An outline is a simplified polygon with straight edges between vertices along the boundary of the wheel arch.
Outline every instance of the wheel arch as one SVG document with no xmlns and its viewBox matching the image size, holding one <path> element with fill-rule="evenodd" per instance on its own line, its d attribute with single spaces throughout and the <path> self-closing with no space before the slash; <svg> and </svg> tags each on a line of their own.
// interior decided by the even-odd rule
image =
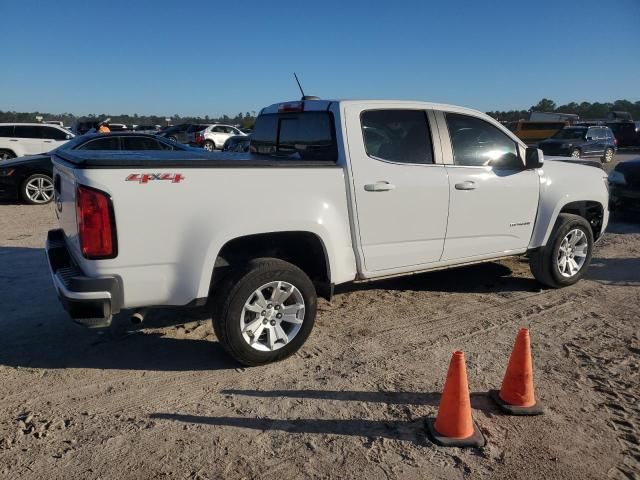
<svg viewBox="0 0 640 480">
<path fill-rule="evenodd" d="M 333 289 L 330 259 L 326 244 L 318 234 L 307 231 L 279 231 L 244 235 L 230 239 L 224 243 L 217 253 L 209 281 L 209 295 L 213 292 L 217 286 L 235 266 L 256 258 L 267 257 L 279 258 L 295 265 L 307 274 L 315 286 L 319 296 L 330 299 Z"/>
<path fill-rule="evenodd" d="M 544 235 L 540 244 L 530 246 L 534 248 L 546 245 L 557 220 L 559 215 L 563 213 L 567 213 L 577 215 L 586 219 L 589 223 L 592 229 L 594 240 L 599 239 L 603 232 L 606 225 L 607 218 L 605 215 L 608 211 L 606 207 L 600 202 L 595 200 L 572 200 L 557 205 L 553 214 L 549 219 Z"/>
<path fill-rule="evenodd" d="M 13 154 L 15 158 L 16 157 L 18 156 L 16 152 L 13 150 L 9 148 L 3 148 L 5 147 L 1 148 L 0 147 L 0 152 L 7 152 Z"/>
</svg>

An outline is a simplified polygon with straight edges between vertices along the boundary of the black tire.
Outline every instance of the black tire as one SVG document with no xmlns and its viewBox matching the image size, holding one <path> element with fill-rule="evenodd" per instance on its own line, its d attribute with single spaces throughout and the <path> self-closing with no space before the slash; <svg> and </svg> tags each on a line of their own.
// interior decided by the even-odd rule
<svg viewBox="0 0 640 480">
<path fill-rule="evenodd" d="M 609 163 L 613 160 L 614 152 L 613 148 L 609 147 L 605 149 L 603 156 L 601 159 L 603 163 Z M 607 156 L 610 155 L 609 157 Z"/>
<path fill-rule="evenodd" d="M 570 156 L 573 158 L 581 158 L 581 150 L 578 148 L 573 148 L 570 153 Z"/>
<path fill-rule="evenodd" d="M 9 150 L 2 149 L 1 151 L 0 149 L 0 161 L 7 160 L 11 159 L 16 157 L 15 153 Z"/>
<path fill-rule="evenodd" d="M 316 316 L 317 302 L 316 291 L 309 277 L 300 269 L 291 263 L 275 258 L 260 258 L 249 261 L 246 265 L 231 273 L 221 283 L 214 296 L 212 319 L 214 331 L 221 345 L 234 359 L 246 366 L 258 366 L 281 360 L 291 355 L 300 349 L 312 331 Z M 275 350 L 269 351 L 260 351 L 250 346 L 244 338 L 241 329 L 240 321 L 246 300 L 250 299 L 254 292 L 262 286 L 273 281 L 285 281 L 296 287 L 301 294 L 305 304 L 305 311 L 303 320 L 299 331 L 288 343 Z"/>
<path fill-rule="evenodd" d="M 216 149 L 215 143 L 213 141 L 207 140 L 206 140 L 203 145 L 203 148 L 209 151 L 215 151 Z M 207 148 L 208 147 L 210 148 Z"/>
<path fill-rule="evenodd" d="M 590 224 L 582 217 L 576 215 L 563 213 L 559 215 L 550 236 L 546 246 L 530 254 L 530 269 L 537 281 L 546 286 L 553 288 L 559 288 L 572 285 L 579 281 L 584 275 L 589 266 L 592 256 L 594 240 L 592 230 Z M 573 229 L 578 229 L 583 231 L 587 239 L 587 254 L 584 263 L 578 272 L 570 277 L 566 277 L 561 274 L 557 264 L 560 245 L 565 236 Z"/>
<path fill-rule="evenodd" d="M 20 197 L 25 203 L 33 205 L 43 205 L 49 203 L 53 200 L 53 180 L 49 175 L 38 173 L 28 176 L 23 182 L 20 189 Z M 48 199 L 46 199 L 42 194 L 35 197 L 33 195 L 29 196 L 28 187 L 32 182 L 36 182 L 41 178 L 43 185 L 46 184 Z"/>
</svg>

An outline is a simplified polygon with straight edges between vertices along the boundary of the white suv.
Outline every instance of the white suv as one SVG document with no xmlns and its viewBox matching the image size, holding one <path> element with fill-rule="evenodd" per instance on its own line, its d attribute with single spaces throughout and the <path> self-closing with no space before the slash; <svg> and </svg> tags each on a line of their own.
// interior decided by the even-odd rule
<svg viewBox="0 0 640 480">
<path fill-rule="evenodd" d="M 69 141 L 74 135 L 67 130 L 56 125 L 43 124 L 39 123 L 0 123 L 0 160 L 5 160 L 11 158 L 48 152 Z"/>
<path fill-rule="evenodd" d="M 207 128 L 200 132 L 200 142 L 195 142 L 200 144 L 205 149 L 211 151 L 222 148 L 225 142 L 229 137 L 238 135 L 244 136 L 247 135 L 235 127 L 221 124 L 215 124 L 207 127 Z"/>
</svg>

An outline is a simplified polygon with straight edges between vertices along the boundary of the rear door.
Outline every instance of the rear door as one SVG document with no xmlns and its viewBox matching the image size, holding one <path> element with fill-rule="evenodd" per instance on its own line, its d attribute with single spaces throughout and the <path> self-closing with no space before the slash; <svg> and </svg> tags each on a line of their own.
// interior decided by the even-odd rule
<svg viewBox="0 0 640 480">
<path fill-rule="evenodd" d="M 521 150 L 516 142 L 498 127 L 483 119 L 470 115 L 451 112 L 438 112 L 437 116 L 441 129 L 440 134 L 450 185 L 450 200 L 448 224 L 442 261 L 469 260 L 484 256 L 498 256 L 526 249 L 530 241 L 537 211 L 539 196 L 539 177 L 537 171 L 524 169 Z"/>
<path fill-rule="evenodd" d="M 346 104 L 344 116 L 347 122 L 348 147 L 357 215 L 357 225 L 361 254 L 364 259 L 363 269 L 368 277 L 418 269 L 439 261 L 442 254 L 448 214 L 449 186 L 445 167 L 438 162 L 440 155 L 439 143 L 431 112 L 419 107 L 411 108 L 404 105 L 394 108 L 367 109 L 357 104 Z"/>
<path fill-rule="evenodd" d="M 42 127 L 34 125 L 16 125 L 14 134 L 22 150 L 21 155 L 31 155 L 46 152 L 43 144 L 41 131 Z"/>
</svg>

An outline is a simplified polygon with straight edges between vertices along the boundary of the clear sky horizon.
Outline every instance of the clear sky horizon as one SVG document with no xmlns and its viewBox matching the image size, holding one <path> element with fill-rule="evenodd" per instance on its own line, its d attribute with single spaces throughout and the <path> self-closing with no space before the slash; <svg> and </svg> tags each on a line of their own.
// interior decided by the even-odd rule
<svg viewBox="0 0 640 480">
<path fill-rule="evenodd" d="M 258 110 L 268 104 L 300 97 L 292 73 L 297 71 L 306 93 L 326 98 L 385 98 L 425 100 L 457 104 L 483 110 L 527 109 L 545 96 L 561 104 L 573 101 L 640 100 L 640 0 L 540 0 L 525 2 L 499 1 L 347 1 L 209 2 L 188 3 L 160 0 L 95 2 L 69 1 L 0 0 L 3 52 L 0 74 L 0 110 L 35 111 L 84 115 L 92 113 L 213 116 Z"/>
</svg>

